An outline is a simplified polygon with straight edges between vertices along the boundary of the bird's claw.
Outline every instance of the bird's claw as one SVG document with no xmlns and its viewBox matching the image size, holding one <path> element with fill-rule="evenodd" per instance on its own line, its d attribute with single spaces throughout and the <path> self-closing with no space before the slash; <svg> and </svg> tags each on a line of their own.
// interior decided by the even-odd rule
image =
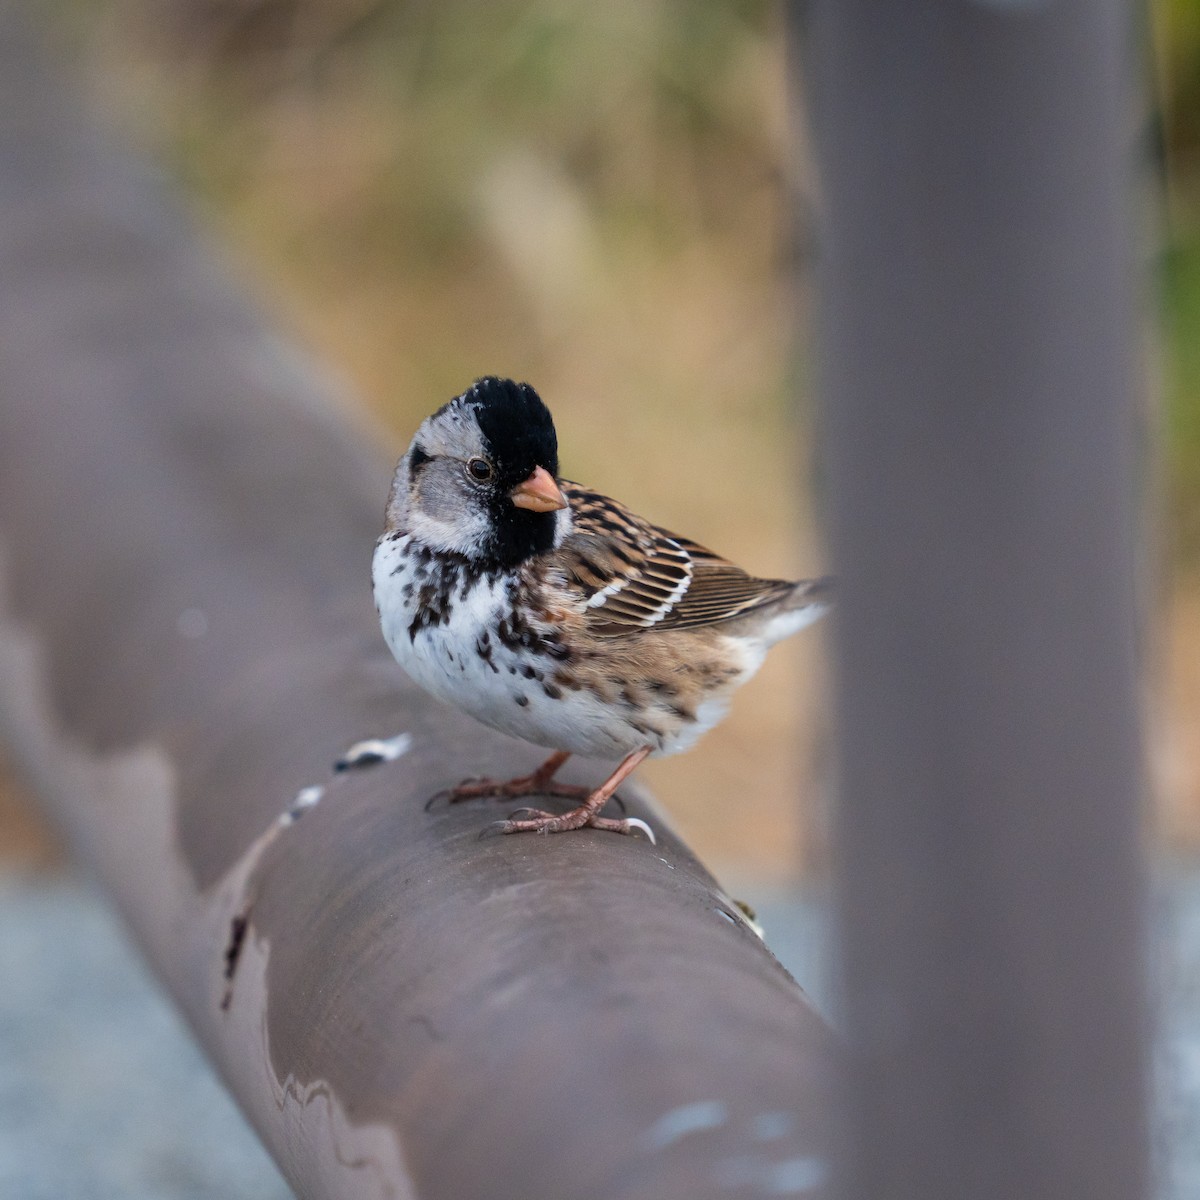
<svg viewBox="0 0 1200 1200">
<path fill-rule="evenodd" d="M 447 803 L 453 804 L 473 799 L 485 798 L 504 794 L 505 784 L 486 777 L 472 776 L 451 787 L 441 789 L 425 802 L 424 811 L 429 812 L 439 802 L 445 799 Z"/>
<path fill-rule="evenodd" d="M 635 829 L 640 830 L 648 841 L 653 845 L 657 844 L 656 837 L 652 829 L 647 822 L 635 817 L 629 817 L 619 823 L 625 826 L 622 832 L 632 835 Z"/>
<path fill-rule="evenodd" d="M 522 808 L 511 813 L 508 819 L 491 822 L 479 833 L 479 839 L 522 832 L 532 832 L 546 834 L 566 831 L 579 827 L 572 824 L 561 824 L 563 818 L 535 808 Z M 629 835 L 639 832 L 653 845 L 657 845 L 657 839 L 651 827 L 644 820 L 637 818 L 612 819 L 593 817 L 584 823 L 587 827 Z"/>
<path fill-rule="evenodd" d="M 490 823 L 483 828 L 478 835 L 478 840 L 482 840 L 497 836 L 506 834 L 513 831 L 509 828 L 511 822 L 507 820 L 499 820 Z"/>
<path fill-rule="evenodd" d="M 488 823 L 480 832 L 478 838 L 482 840 L 497 836 L 521 832 L 535 832 L 539 833 L 558 832 L 551 823 L 557 819 L 551 814 L 535 809 L 518 809 L 509 818 Z M 524 812 L 533 814 L 529 819 L 518 819 L 518 814 Z M 545 824 L 539 828 L 532 823 L 539 823 L 544 820 Z"/>
<path fill-rule="evenodd" d="M 631 836 L 637 830 L 653 845 L 657 844 L 656 837 L 651 827 L 644 820 L 634 817 L 619 819 L 611 819 L 599 817 L 595 817 L 587 823 L 592 827 Z"/>
</svg>

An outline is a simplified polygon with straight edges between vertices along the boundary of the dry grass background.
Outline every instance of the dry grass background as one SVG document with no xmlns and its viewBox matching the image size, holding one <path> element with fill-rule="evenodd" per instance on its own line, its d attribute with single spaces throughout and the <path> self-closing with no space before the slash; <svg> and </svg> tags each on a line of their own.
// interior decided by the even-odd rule
<svg viewBox="0 0 1200 1200">
<path fill-rule="evenodd" d="M 397 452 L 422 416 L 482 372 L 527 378 L 549 401 L 559 425 L 563 470 L 766 574 L 816 573 L 824 566 L 810 520 L 813 470 L 803 385 L 804 235 L 792 214 L 805 211 L 809 172 L 792 152 L 780 8 L 764 0 L 697 5 L 678 0 L 408 0 L 44 0 L 95 104 L 179 178 L 237 270 L 295 335 L 340 368 L 389 429 Z M 817 634 L 781 647 L 739 699 L 729 720 L 688 756 L 648 765 L 645 773 L 698 850 L 721 867 L 777 879 L 822 856 L 826 685 Z M 1161 829 L 1179 845 L 1200 846 L 1200 586 L 1180 574 L 1164 607 L 1162 669 L 1152 741 Z M 1189 78 L 1188 0 L 1157 0 L 1159 41 L 1183 48 L 1176 75 Z M 1173 412 L 1200 413 L 1200 381 L 1173 389 Z M 1188 491 L 1173 498 L 1176 521 L 1197 502 Z M 15 844 L 0 810 L 0 854 Z"/>
<path fill-rule="evenodd" d="M 607 491 L 658 521 L 770 575 L 818 573 L 824 566 L 807 519 L 808 437 L 794 405 L 795 239 L 789 214 L 784 46 L 776 9 L 761 1 L 707 7 L 643 0 L 612 3 L 398 3 L 374 0 L 109 0 L 56 6 L 63 32 L 98 106 L 181 178 L 239 272 L 301 340 L 341 369 L 402 447 L 421 417 L 485 372 L 532 381 L 556 413 L 564 473 Z M 651 764 L 644 772 L 697 850 L 719 865 L 776 878 L 813 854 L 815 800 L 821 789 L 813 758 L 823 695 L 815 635 L 781 649 L 739 700 L 729 721 L 688 756 Z"/>
</svg>

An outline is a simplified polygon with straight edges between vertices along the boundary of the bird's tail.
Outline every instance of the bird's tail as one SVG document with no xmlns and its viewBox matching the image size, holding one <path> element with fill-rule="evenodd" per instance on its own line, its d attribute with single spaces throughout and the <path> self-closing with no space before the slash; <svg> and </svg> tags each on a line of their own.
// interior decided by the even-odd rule
<svg viewBox="0 0 1200 1200">
<path fill-rule="evenodd" d="M 770 646 L 791 635 L 810 624 L 829 611 L 833 604 L 834 580 L 832 576 L 825 576 L 815 579 L 796 582 L 791 591 L 780 599 L 763 631 L 764 638 Z"/>
</svg>

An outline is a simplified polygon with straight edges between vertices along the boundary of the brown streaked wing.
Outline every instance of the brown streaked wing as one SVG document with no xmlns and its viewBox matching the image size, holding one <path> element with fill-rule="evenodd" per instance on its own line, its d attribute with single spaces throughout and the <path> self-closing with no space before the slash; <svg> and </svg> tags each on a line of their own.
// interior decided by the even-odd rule
<svg viewBox="0 0 1200 1200">
<path fill-rule="evenodd" d="M 691 585 L 669 617 L 661 623 L 663 627 L 678 628 L 693 627 L 731 619 L 782 599 L 792 591 L 794 585 L 788 581 L 760 579 L 749 575 L 734 564 L 712 557 L 695 562 Z"/>
<path fill-rule="evenodd" d="M 570 587 L 585 603 L 589 629 L 598 636 L 618 636 L 652 628 L 689 628 L 730 619 L 782 597 L 793 586 L 783 581 L 757 579 L 700 545 L 652 525 L 609 498 L 564 480 L 559 480 L 571 503 L 574 528 L 555 557 Z"/>
</svg>

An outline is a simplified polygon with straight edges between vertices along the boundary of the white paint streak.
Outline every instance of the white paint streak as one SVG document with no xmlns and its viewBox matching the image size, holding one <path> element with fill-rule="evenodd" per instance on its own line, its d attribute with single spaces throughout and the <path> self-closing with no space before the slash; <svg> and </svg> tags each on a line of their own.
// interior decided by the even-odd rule
<svg viewBox="0 0 1200 1200">
<path fill-rule="evenodd" d="M 730 1120 L 728 1106 L 721 1100 L 706 1100 L 683 1105 L 665 1112 L 646 1133 L 643 1140 L 648 1149 L 661 1150 L 692 1134 L 718 1128 Z"/>
<path fill-rule="evenodd" d="M 823 1160 L 813 1157 L 798 1157 L 775 1162 L 753 1155 L 740 1155 L 724 1158 L 717 1163 L 715 1173 L 716 1183 L 729 1190 L 753 1189 L 769 1196 L 795 1196 L 810 1192 L 826 1183 L 829 1177 L 829 1168 Z"/>
<path fill-rule="evenodd" d="M 817 1189 L 827 1182 L 830 1173 L 826 1162 L 814 1157 L 800 1157 L 773 1164 L 765 1173 L 765 1189 L 769 1195 L 797 1195 Z"/>
<path fill-rule="evenodd" d="M 279 818 L 280 823 L 286 825 L 294 824 L 307 810 L 320 802 L 325 793 L 325 787 L 318 785 L 314 785 L 300 790 L 292 804 Z"/>
<path fill-rule="evenodd" d="M 340 759 L 336 765 L 337 770 L 345 770 L 374 764 L 380 762 L 391 762 L 401 757 L 411 749 L 412 743 L 411 735 L 406 732 L 402 732 L 392 737 L 384 739 L 365 739 L 352 745 Z"/>
<path fill-rule="evenodd" d="M 417 1190 L 404 1164 L 402 1148 L 393 1129 L 380 1123 L 354 1123 L 329 1084 L 321 1078 L 303 1082 L 290 1074 L 280 1082 L 269 1069 L 272 1059 L 266 1012 L 270 940 L 255 936 L 251 925 L 239 962 L 236 993 L 226 1017 L 229 1026 L 238 1030 L 241 1044 L 261 1044 L 261 1055 L 241 1055 L 241 1060 L 227 1068 L 231 1077 L 252 1086 L 257 1103 L 247 1113 L 257 1127 L 281 1128 L 293 1159 L 292 1183 L 303 1180 L 307 1194 L 362 1197 L 366 1200 L 417 1200 Z M 262 1065 L 266 1066 L 266 1091 L 261 1075 Z"/>
</svg>

